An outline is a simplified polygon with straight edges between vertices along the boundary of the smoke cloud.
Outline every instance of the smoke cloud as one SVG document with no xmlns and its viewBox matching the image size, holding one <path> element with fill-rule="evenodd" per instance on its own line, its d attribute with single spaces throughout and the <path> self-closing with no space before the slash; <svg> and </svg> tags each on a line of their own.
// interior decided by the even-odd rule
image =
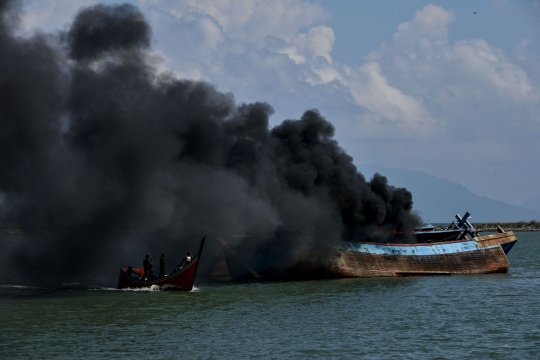
<svg viewBox="0 0 540 360">
<path fill-rule="evenodd" d="M 170 74 L 159 73 L 153 65 L 150 50 L 151 29 L 138 9 L 130 5 L 98 5 L 80 10 L 68 31 L 60 35 L 38 33 L 24 39 L 12 33 L 18 17 L 10 1 L 0 0 L 0 168 L 0 223 L 4 228 L 49 229 L 53 235 L 45 238 L 40 249 L 30 249 L 22 242 L 3 254 L 20 267 L 46 264 L 47 271 L 61 273 L 67 269 L 85 271 L 102 258 L 112 245 L 130 246 L 134 240 L 128 233 L 143 232 L 151 243 L 155 237 L 177 241 L 183 236 L 199 232 L 205 224 L 210 237 L 242 233 L 273 231 L 278 228 L 307 229 L 318 235 L 315 240 L 324 243 L 341 238 L 378 241 L 393 241 L 393 230 L 406 234 L 421 221 L 412 211 L 412 196 L 407 190 L 390 186 L 385 177 L 377 174 L 368 182 L 357 170 L 351 159 L 334 139 L 334 126 L 316 110 L 308 110 L 298 120 L 286 120 L 271 129 L 268 123 L 274 109 L 267 103 L 236 104 L 233 94 L 219 92 L 212 84 L 177 79 Z"/>
</svg>

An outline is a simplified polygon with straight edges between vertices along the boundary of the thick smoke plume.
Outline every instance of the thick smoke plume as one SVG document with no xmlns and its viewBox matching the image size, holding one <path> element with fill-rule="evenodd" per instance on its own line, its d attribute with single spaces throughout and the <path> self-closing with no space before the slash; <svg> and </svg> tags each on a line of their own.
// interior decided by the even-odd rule
<svg viewBox="0 0 540 360">
<path fill-rule="evenodd" d="M 274 111 L 268 103 L 236 104 L 232 94 L 219 92 L 209 83 L 180 80 L 169 74 L 157 73 L 150 52 L 151 29 L 138 9 L 130 5 L 94 6 L 80 10 L 68 31 L 60 35 L 37 34 L 24 38 L 13 35 L 18 16 L 9 1 L 0 0 L 0 221 L 3 228 L 49 229 L 55 236 L 43 238 L 44 244 L 55 244 L 52 249 L 45 245 L 37 252 L 24 246 L 24 241 L 4 254 L 21 266 L 47 265 L 46 270 L 61 272 L 68 268 L 84 270 L 111 249 L 111 244 L 129 245 L 131 237 L 119 234 L 142 232 L 173 240 L 200 231 L 204 224 L 210 236 L 272 231 L 279 227 L 308 229 L 317 235 L 317 241 L 332 241 L 339 238 L 392 241 L 391 232 L 408 234 L 420 219 L 411 212 L 413 196 L 405 189 L 389 186 L 385 177 L 376 174 L 369 182 L 357 170 L 349 157 L 333 138 L 335 127 L 316 110 L 307 110 L 299 120 L 286 120 L 276 127 L 269 128 L 269 118 Z"/>
</svg>

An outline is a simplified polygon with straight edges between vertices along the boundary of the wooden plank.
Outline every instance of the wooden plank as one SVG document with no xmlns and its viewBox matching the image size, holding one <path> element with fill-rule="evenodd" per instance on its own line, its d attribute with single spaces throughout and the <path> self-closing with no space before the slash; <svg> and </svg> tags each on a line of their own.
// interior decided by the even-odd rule
<svg viewBox="0 0 540 360">
<path fill-rule="evenodd" d="M 499 233 L 487 235 L 480 236 L 475 238 L 478 242 L 478 240 L 491 239 L 503 239 L 507 238 L 509 239 L 513 237 L 515 237 L 515 235 L 513 231 L 508 231 L 510 232 Z"/>
<path fill-rule="evenodd" d="M 482 246 L 500 245 L 508 243 L 517 240 L 517 238 L 514 233 L 512 231 L 508 232 L 500 233 L 497 234 L 487 235 L 475 238 L 476 241 Z"/>
</svg>

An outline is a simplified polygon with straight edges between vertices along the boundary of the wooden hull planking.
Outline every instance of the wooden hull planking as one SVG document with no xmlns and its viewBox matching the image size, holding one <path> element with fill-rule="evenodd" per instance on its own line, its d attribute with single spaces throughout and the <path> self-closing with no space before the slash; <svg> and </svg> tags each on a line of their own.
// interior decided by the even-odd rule
<svg viewBox="0 0 540 360">
<path fill-rule="evenodd" d="M 277 262 L 257 272 L 260 278 L 267 279 L 313 279 L 351 277 L 382 277 L 428 275 L 448 275 L 471 274 L 504 273 L 508 271 L 509 263 L 506 254 L 517 240 L 513 232 L 502 233 L 461 240 L 429 244 L 383 244 L 341 241 L 336 247 L 328 248 L 317 248 L 299 253 Z M 252 269 L 257 269 L 259 264 L 253 264 Z"/>
</svg>

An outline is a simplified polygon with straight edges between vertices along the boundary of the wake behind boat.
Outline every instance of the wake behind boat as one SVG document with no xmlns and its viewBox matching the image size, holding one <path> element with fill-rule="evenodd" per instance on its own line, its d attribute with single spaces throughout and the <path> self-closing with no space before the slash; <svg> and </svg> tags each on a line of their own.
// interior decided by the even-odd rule
<svg viewBox="0 0 540 360">
<path fill-rule="evenodd" d="M 148 288 L 155 285 L 168 290 L 174 290 L 191 291 L 193 288 L 195 278 L 199 264 L 206 236 L 201 239 L 198 252 L 189 263 L 173 273 L 165 275 L 164 277 L 152 279 L 144 278 L 134 278 L 126 273 L 127 268 L 120 269 L 118 289 L 139 288 Z M 133 268 L 134 271 L 140 274 L 144 274 L 144 270 L 141 268 Z"/>
</svg>

